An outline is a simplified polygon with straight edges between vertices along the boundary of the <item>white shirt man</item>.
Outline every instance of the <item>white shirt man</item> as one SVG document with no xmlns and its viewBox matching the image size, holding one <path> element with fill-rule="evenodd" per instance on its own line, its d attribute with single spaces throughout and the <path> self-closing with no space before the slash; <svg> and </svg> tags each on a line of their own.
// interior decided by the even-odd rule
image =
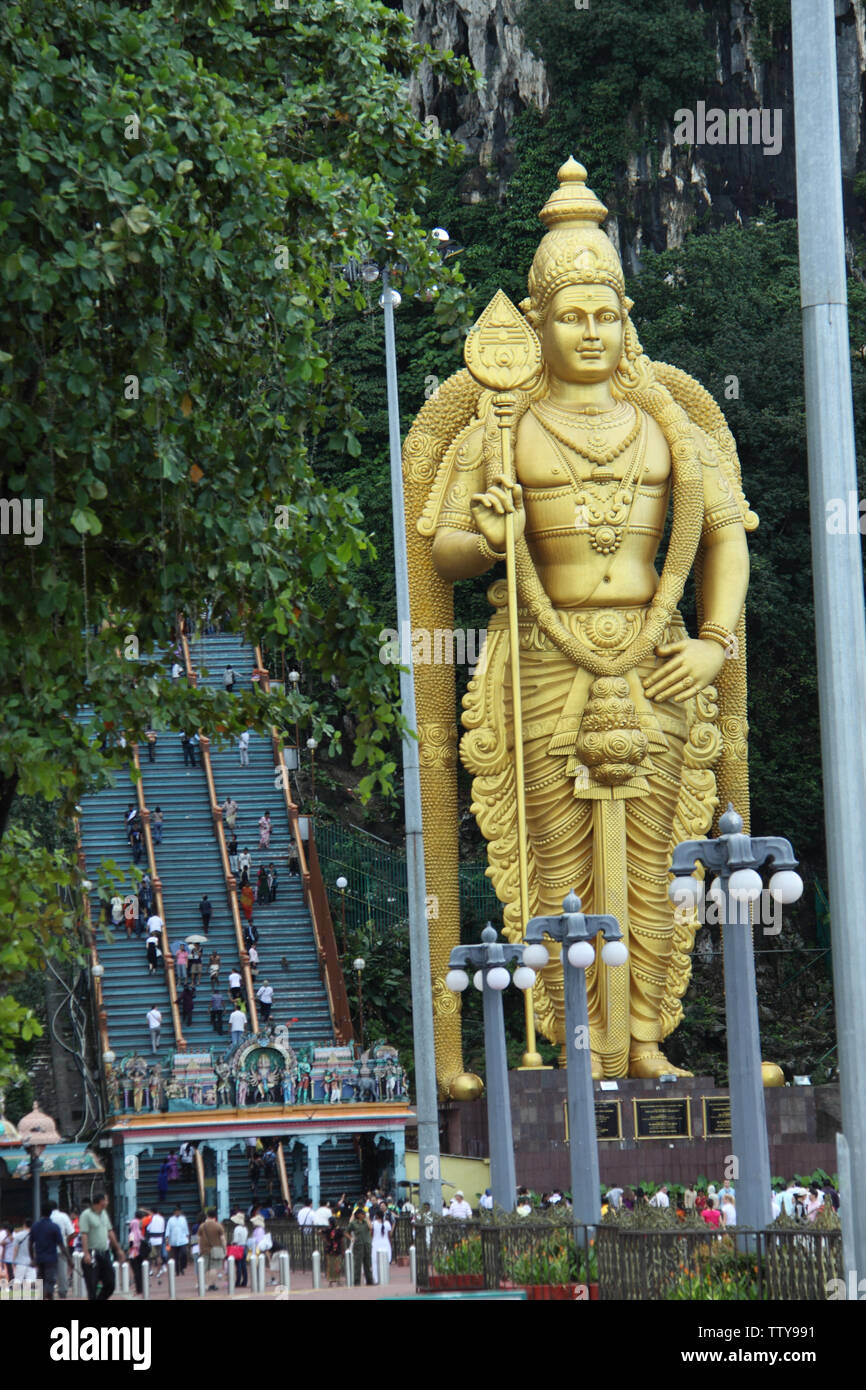
<svg viewBox="0 0 866 1390">
<path fill-rule="evenodd" d="M 614 1210 L 620 1208 L 622 1202 L 623 1188 L 616 1186 L 610 1189 L 606 1194 L 606 1200 L 609 1206 Z"/>
<path fill-rule="evenodd" d="M 331 1209 L 326 1203 L 322 1202 L 313 1212 L 312 1224 L 317 1227 L 327 1227 L 332 1215 Z"/>
<path fill-rule="evenodd" d="M 494 1200 L 490 1189 L 486 1189 L 482 1195 L 479 1202 L 480 1208 L 484 1210 L 492 1211 L 494 1206 Z"/>
<path fill-rule="evenodd" d="M 657 1208 L 664 1209 L 669 1208 L 670 1204 L 666 1186 L 663 1184 L 651 1199 L 649 1204 Z"/>
<path fill-rule="evenodd" d="M 148 1011 L 146 1016 L 148 1028 L 149 1027 L 153 1054 L 158 1051 L 160 1039 L 161 1017 L 161 1012 L 155 1006 Z"/>
<path fill-rule="evenodd" d="M 69 1250 L 69 1241 L 74 1233 L 73 1224 L 69 1216 L 55 1206 L 50 1212 L 50 1218 L 59 1228 L 62 1234 L 65 1249 Z M 59 1257 L 57 1263 L 57 1290 L 60 1298 L 65 1300 L 68 1290 L 68 1266 L 65 1258 Z M 0 1250 L 2 1250 L 2 1242 L 0 1242 Z"/>
<path fill-rule="evenodd" d="M 154 935 L 158 936 L 161 932 L 163 927 L 162 919 L 154 913 L 147 921 L 147 928 L 148 936 Z"/>
<path fill-rule="evenodd" d="M 778 1193 L 774 1191 L 771 1191 L 771 1202 L 772 1220 L 776 1220 L 780 1216 L 782 1209 L 782 1204 Z"/>
<path fill-rule="evenodd" d="M 246 1016 L 241 1010 L 236 1008 L 230 1015 L 229 1021 L 231 1044 L 233 1046 L 240 1043 L 245 1032 L 247 1023 Z"/>
<path fill-rule="evenodd" d="M 240 736 L 238 741 L 239 755 L 239 762 L 240 766 L 249 766 L 249 749 L 250 735 L 249 731 L 244 731 Z"/>
<path fill-rule="evenodd" d="M 166 1245 L 173 1249 L 188 1245 L 189 1241 L 189 1227 L 186 1217 L 182 1214 L 172 1214 L 166 1223 L 165 1236 Z"/>
<path fill-rule="evenodd" d="M 241 988 L 241 977 L 239 971 L 230 971 L 228 978 L 228 983 L 230 994 L 234 1000 L 239 996 Z"/>
<path fill-rule="evenodd" d="M 735 1205 L 732 1201 L 724 1200 L 721 1205 L 721 1213 L 725 1223 L 726 1227 L 732 1227 L 736 1225 L 736 1210 Z"/>
<path fill-rule="evenodd" d="M 449 1207 L 449 1214 L 453 1217 L 460 1219 L 470 1219 L 472 1215 L 472 1209 L 469 1203 L 465 1199 L 464 1194 L 460 1191 L 456 1191 Z"/>
<path fill-rule="evenodd" d="M 297 1215 L 297 1222 L 300 1227 L 312 1227 L 315 1223 L 315 1214 L 312 1207 L 308 1201 L 305 1201 L 298 1210 Z"/>
<path fill-rule="evenodd" d="M 152 1216 L 147 1228 L 146 1236 L 151 1246 L 151 1259 L 159 1265 L 158 1278 L 161 1278 L 162 1272 L 161 1262 L 164 1254 L 164 1244 L 166 1228 L 166 1219 L 161 1213 L 155 1212 Z"/>
</svg>

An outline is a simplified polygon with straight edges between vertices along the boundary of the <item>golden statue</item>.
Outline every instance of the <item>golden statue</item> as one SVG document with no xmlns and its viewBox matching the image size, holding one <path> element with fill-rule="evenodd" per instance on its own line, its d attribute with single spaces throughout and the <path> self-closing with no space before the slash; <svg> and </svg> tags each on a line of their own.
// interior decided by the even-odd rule
<svg viewBox="0 0 866 1390">
<path fill-rule="evenodd" d="M 539 215 L 548 229 L 533 259 L 522 317 L 500 291 L 467 337 L 466 369 L 448 379 L 419 413 L 404 447 L 412 626 L 433 632 L 453 627 L 453 581 L 482 574 L 505 558 L 508 572 L 487 590 L 494 610 L 481 660 L 464 697 L 462 760 L 473 775 L 473 811 L 488 845 L 489 875 L 504 909 L 504 934 L 520 941 L 529 915 L 559 913 L 564 895 L 574 888 L 587 912 L 611 912 L 619 919 L 629 951 L 628 963 L 612 968 L 598 960 L 587 972 L 593 1076 L 650 1077 L 673 1071 L 660 1046 L 681 1020 L 696 921 L 683 921 L 668 899 L 670 856 L 677 841 L 709 833 L 718 804 L 733 801 L 748 822 L 744 605 L 749 565 L 745 532 L 758 525 L 744 498 L 734 441 L 715 402 L 691 376 L 645 357 L 631 320 L 619 256 L 600 226 L 607 211 L 587 186 L 585 169 L 571 159 L 558 172 L 559 185 Z M 444 988 L 450 951 L 459 939 L 455 692 L 453 665 L 415 666 L 428 896 L 437 904 L 430 925 L 438 1081 L 444 1093 L 469 1097 L 473 1080 L 463 1074 L 458 997 Z M 539 1066 L 533 1026 L 555 1043 L 565 1043 L 561 965 L 555 960 L 540 973 L 528 1004 L 526 1065 Z M 677 608 L 690 573 L 695 577 L 699 634 L 690 638 Z M 661 574 L 655 564 L 672 495 L 672 525 Z"/>
</svg>

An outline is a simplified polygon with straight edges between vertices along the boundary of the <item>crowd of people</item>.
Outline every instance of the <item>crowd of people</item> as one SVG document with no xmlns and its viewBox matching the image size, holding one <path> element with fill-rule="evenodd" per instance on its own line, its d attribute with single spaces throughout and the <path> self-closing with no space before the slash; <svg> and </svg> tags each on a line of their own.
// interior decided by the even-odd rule
<svg viewBox="0 0 866 1390">
<path fill-rule="evenodd" d="M 673 1211 L 682 1221 L 691 1216 L 698 1216 L 709 1226 L 715 1229 L 737 1226 L 736 1192 L 730 1181 L 726 1180 L 718 1185 L 711 1183 L 702 1186 L 696 1182 L 681 1186 L 662 1183 L 652 1194 L 639 1186 L 633 1189 L 614 1185 L 605 1194 L 602 1206 L 602 1216 L 613 1210 L 639 1210 L 642 1206 Z M 781 1217 L 813 1223 L 824 1206 L 838 1212 L 840 1204 L 839 1193 L 831 1182 L 820 1184 L 814 1181 L 805 1186 L 792 1177 L 785 1186 L 775 1185 L 770 1192 L 772 1221 Z"/>
<path fill-rule="evenodd" d="M 123 1243 L 116 1237 L 109 1214 L 106 1194 L 98 1191 L 84 1210 L 64 1213 L 56 1202 L 49 1203 L 48 1214 L 35 1224 L 27 1217 L 6 1226 L 0 1219 L 0 1279 L 42 1279 L 45 1299 L 67 1298 L 75 1251 L 82 1254 L 81 1269 L 89 1300 L 106 1301 L 115 1292 L 115 1262 L 129 1262 L 136 1294 L 142 1295 L 144 1261 L 158 1284 L 164 1277 L 169 1259 L 174 1259 L 176 1275 L 182 1277 L 199 1256 L 204 1258 L 208 1289 L 214 1291 L 228 1280 L 227 1257 L 234 1256 L 236 1288 L 248 1286 L 248 1260 L 255 1255 L 263 1255 L 272 1284 L 277 1280 L 273 1257 L 280 1250 L 279 1239 L 268 1228 L 269 1221 L 295 1221 L 300 1228 L 321 1228 L 329 1287 L 341 1281 L 344 1269 L 343 1258 L 347 1250 L 353 1251 L 355 1283 L 378 1284 L 380 1251 L 392 1262 L 392 1232 L 397 1215 L 416 1215 L 410 1202 L 399 1206 L 392 1194 L 372 1189 L 353 1203 L 344 1191 L 337 1200 L 322 1200 L 315 1207 L 305 1196 L 295 1209 L 284 1204 L 260 1205 L 254 1198 L 246 1208 L 238 1207 L 224 1223 L 217 1220 L 214 1208 L 191 1220 L 180 1203 L 166 1203 L 165 1195 L 172 1158 L 176 1165 L 191 1155 L 171 1154 L 163 1163 L 159 1180 L 160 1202 L 151 1206 L 139 1205 L 127 1224 Z"/>
</svg>

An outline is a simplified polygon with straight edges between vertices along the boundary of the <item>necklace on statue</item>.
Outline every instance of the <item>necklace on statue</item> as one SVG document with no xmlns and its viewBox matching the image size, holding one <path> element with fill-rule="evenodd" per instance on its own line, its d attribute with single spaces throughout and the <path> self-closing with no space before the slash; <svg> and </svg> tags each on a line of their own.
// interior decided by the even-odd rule
<svg viewBox="0 0 866 1390">
<path fill-rule="evenodd" d="M 634 421 L 624 438 L 616 444 L 609 445 L 601 433 L 597 433 L 597 424 L 593 422 L 592 431 L 584 441 L 578 442 L 559 432 L 539 404 L 533 403 L 529 408 L 543 428 L 562 444 L 580 455 L 595 466 L 604 467 L 610 464 L 627 450 L 637 437 L 641 427 L 642 416 L 634 409 Z M 615 424 L 622 425 L 624 421 L 623 416 L 628 414 L 634 407 L 624 406 L 622 413 L 617 412 L 620 418 L 601 428 L 611 428 Z"/>
<path fill-rule="evenodd" d="M 554 447 L 570 473 L 578 489 L 575 498 L 575 529 L 586 534 L 590 545 L 599 555 L 609 556 L 617 552 L 628 529 L 628 525 L 636 494 L 636 485 L 645 456 L 648 432 L 642 417 L 638 414 L 638 429 L 640 436 L 631 465 L 621 480 L 606 476 L 603 482 L 596 473 L 591 481 L 575 475 L 573 468 L 555 440 Z"/>
</svg>

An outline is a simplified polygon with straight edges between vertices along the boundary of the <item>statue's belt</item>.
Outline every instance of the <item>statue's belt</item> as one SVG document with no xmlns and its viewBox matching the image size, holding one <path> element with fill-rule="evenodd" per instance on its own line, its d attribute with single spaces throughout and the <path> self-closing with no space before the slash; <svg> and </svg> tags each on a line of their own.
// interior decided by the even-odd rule
<svg viewBox="0 0 866 1390">
<path fill-rule="evenodd" d="M 651 794 L 648 775 L 655 771 L 651 754 L 669 750 L 667 733 L 685 736 L 685 710 L 667 700 L 655 707 L 645 695 L 641 678 L 656 668 L 650 659 L 618 677 L 597 677 L 584 669 L 576 669 L 561 714 L 538 720 L 531 719 L 531 701 L 524 696 L 524 740 L 551 737 L 546 750 L 549 756 L 566 759 L 565 775 L 574 778 L 574 797 L 586 800 L 615 800 Z M 614 659 L 638 634 L 648 611 L 644 608 L 556 610 L 561 621 L 600 656 Z M 558 651 L 527 614 L 519 625 L 522 661 L 574 669 L 568 658 Z M 674 616 L 664 636 L 666 643 L 686 635 L 680 614 Z M 492 630 L 506 626 L 498 614 L 489 623 Z"/>
</svg>

